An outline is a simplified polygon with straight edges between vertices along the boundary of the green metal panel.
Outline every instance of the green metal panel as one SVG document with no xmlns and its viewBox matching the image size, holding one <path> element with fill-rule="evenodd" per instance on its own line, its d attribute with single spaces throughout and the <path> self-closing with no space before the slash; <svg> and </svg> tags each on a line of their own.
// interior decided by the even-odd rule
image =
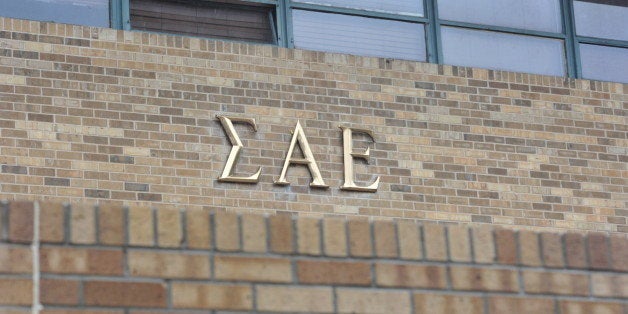
<svg viewBox="0 0 628 314">
<path fill-rule="evenodd" d="M 593 44 L 600 45 L 615 47 L 622 48 L 628 48 L 628 41 L 614 40 L 610 39 L 598 38 L 590 37 L 578 36 L 576 37 L 579 43 Z"/>
<path fill-rule="evenodd" d="M 424 8 L 428 19 L 428 23 L 426 25 L 426 38 L 427 42 L 426 46 L 428 51 L 428 62 L 441 64 L 443 59 L 442 53 L 442 49 L 440 31 L 440 25 L 438 17 L 438 13 L 437 4 L 436 0 L 424 0 Z"/>
<path fill-rule="evenodd" d="M 567 68 L 567 76 L 575 78 L 581 78 L 581 66 L 579 54 L 578 41 L 575 35 L 575 21 L 573 12 L 573 4 L 572 0 L 561 0 L 561 5 L 563 28 L 563 32 L 565 35 L 565 48 Z"/>
</svg>

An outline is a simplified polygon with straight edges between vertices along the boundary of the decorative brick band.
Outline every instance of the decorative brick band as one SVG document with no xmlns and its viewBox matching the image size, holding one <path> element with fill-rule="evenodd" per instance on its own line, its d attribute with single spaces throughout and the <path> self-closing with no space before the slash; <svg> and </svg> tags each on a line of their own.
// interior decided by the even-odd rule
<svg viewBox="0 0 628 314">
<path fill-rule="evenodd" d="M 189 313 L 189 309 L 269 312 L 410 313 L 500 313 L 506 312 L 567 313 L 625 313 L 628 307 L 628 239 L 625 235 L 597 233 L 568 233 L 517 231 L 486 225 L 472 227 L 400 220 L 395 221 L 354 219 L 297 217 L 279 214 L 270 216 L 189 210 L 185 211 L 107 206 L 69 206 L 41 202 L 41 301 L 46 313 L 69 309 L 99 312 L 108 307 L 113 312 L 147 313 L 149 309 L 163 309 L 170 313 Z M 29 244 L 33 233 L 33 202 L 11 202 L 0 209 L 0 313 L 26 313 L 31 301 L 31 261 Z"/>
</svg>

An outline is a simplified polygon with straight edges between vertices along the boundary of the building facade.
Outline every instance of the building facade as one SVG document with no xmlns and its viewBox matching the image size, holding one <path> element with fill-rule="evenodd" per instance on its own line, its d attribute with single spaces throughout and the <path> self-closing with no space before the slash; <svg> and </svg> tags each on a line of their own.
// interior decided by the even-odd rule
<svg viewBox="0 0 628 314">
<path fill-rule="evenodd" d="M 448 61 L 447 27 L 467 33 L 482 27 L 483 22 L 436 19 L 430 0 L 415 14 L 391 13 L 385 8 L 321 8 L 319 4 L 256 3 L 248 16 L 231 3 L 232 16 L 269 17 L 252 34 L 277 45 L 264 45 L 157 33 L 6 18 L 0 18 L 0 198 L 7 200 L 0 209 L 0 312 L 88 313 L 293 312 L 390 313 L 626 313 L 628 295 L 627 152 L 626 83 L 576 79 L 588 73 L 582 45 L 622 48 L 626 40 L 579 34 L 566 28 L 564 4 L 560 2 L 556 36 L 507 25 L 483 31 L 561 41 L 558 46 L 564 62 L 553 76 L 439 64 Z M 341 14 L 352 17 L 409 23 L 424 29 L 423 57 L 365 56 L 290 48 L 314 41 L 316 33 L 299 38 L 309 17 L 340 24 L 316 14 Z M 113 1 L 104 23 L 134 23 L 138 8 Z M 130 19 L 114 18 L 113 12 L 128 12 Z M 98 9 L 85 22 L 96 23 Z M 404 27 L 391 26 L 401 37 Z M 348 43 L 338 34 L 335 43 Z M 214 17 L 228 13 L 214 9 Z"/>
</svg>

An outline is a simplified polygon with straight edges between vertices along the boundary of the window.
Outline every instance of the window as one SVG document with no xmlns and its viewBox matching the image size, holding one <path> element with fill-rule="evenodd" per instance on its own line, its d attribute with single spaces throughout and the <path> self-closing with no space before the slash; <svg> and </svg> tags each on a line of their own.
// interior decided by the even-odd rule
<svg viewBox="0 0 628 314">
<path fill-rule="evenodd" d="M 274 18 L 270 7 L 254 3 L 190 1 L 160 0 L 130 0 L 130 29 L 195 36 L 232 40 L 238 40 L 261 43 L 276 43 L 276 36 L 273 31 Z"/>
<path fill-rule="evenodd" d="M 106 27 L 110 27 L 109 4 L 109 0 L 84 0 L 80 1 L 72 0 L 0 0 L 0 14 L 3 16 L 22 19 L 45 21 L 50 21 L 60 23 Z"/>
</svg>

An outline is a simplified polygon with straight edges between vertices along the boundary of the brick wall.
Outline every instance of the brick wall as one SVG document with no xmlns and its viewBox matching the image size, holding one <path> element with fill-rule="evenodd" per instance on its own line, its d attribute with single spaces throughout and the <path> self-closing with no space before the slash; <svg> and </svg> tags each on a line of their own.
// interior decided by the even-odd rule
<svg viewBox="0 0 628 314">
<path fill-rule="evenodd" d="M 38 265 L 40 300 L 46 313 L 148 313 L 183 313 L 228 310 L 265 312 L 418 313 L 626 313 L 628 306 L 628 237 L 618 234 L 515 231 L 486 225 L 472 227 L 400 220 L 371 222 L 360 218 L 316 218 L 299 216 L 220 213 L 211 214 L 201 210 L 180 211 L 167 209 L 157 210 L 139 207 L 123 208 L 115 206 L 65 206 L 49 203 L 11 202 L 0 209 L 0 313 L 30 313 L 28 308 L 33 302 L 33 265 Z M 39 245 L 31 250 L 36 210 L 39 214 Z M 39 262 L 32 264 L 32 250 L 39 254 Z"/>
<path fill-rule="evenodd" d="M 352 215 L 508 225 L 627 233 L 627 144 L 626 85 L 620 84 L 305 51 L 265 46 L 0 18 L 0 199 L 37 200 L 79 203 L 87 200 L 104 204 L 231 211 L 296 212 L 312 216 Z M 381 182 L 377 193 L 339 191 L 343 181 L 341 129 L 342 125 L 373 130 L 375 145 L 367 138 L 356 137 L 356 148 L 372 147 L 369 165 L 356 161 L 357 184 L 366 185 L 379 175 Z M 310 174 L 302 165 L 289 167 L 290 187 L 272 184 L 279 175 L 296 121 L 301 122 L 328 189 L 309 188 Z M 232 146 L 215 115 L 220 114 L 256 119 L 258 131 L 240 123 L 235 126 L 245 146 L 236 172 L 250 176 L 260 165 L 263 172 L 257 185 L 217 182 Z"/>
</svg>

